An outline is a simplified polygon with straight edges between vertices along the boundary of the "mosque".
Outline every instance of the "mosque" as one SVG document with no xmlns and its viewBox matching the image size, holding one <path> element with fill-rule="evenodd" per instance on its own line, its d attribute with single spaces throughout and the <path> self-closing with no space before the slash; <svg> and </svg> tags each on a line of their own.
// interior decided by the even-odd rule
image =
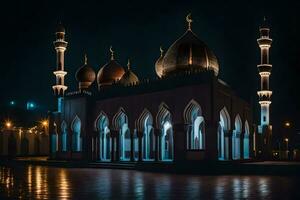
<svg viewBox="0 0 300 200">
<path fill-rule="evenodd" d="M 269 37 L 269 27 L 262 25 L 260 29 L 260 37 L 258 41 L 261 51 L 261 63 L 258 68 L 261 79 L 262 90 L 258 92 L 262 109 L 262 124 L 258 127 L 254 127 L 252 108 L 249 103 L 241 98 L 222 80 L 218 76 L 220 67 L 216 56 L 211 50 L 192 30 L 192 21 L 191 15 L 186 16 L 187 30 L 165 52 L 161 49 L 160 57 L 154 63 L 156 76 L 141 80 L 131 67 L 129 59 L 126 67 L 120 64 L 112 46 L 110 50 L 111 58 L 97 72 L 89 65 L 86 55 L 83 64 L 77 71 L 75 77 L 78 83 L 78 90 L 66 93 L 67 87 L 64 82 L 67 72 L 64 66 L 64 54 L 68 44 L 65 39 L 65 28 L 60 24 L 56 31 L 56 38 L 54 45 L 57 55 L 57 64 L 54 74 L 56 78 L 56 84 L 52 86 L 57 102 L 57 109 L 49 114 L 50 159 L 77 160 L 96 162 L 164 162 L 183 163 L 187 161 L 217 161 L 248 160 L 254 158 L 257 152 L 263 151 L 269 136 L 264 130 L 272 130 L 269 121 L 269 112 L 270 98 L 272 93 L 269 89 L 269 77 L 271 69 L 269 62 L 269 48 L 272 41 Z M 261 144 L 260 149 L 257 144 Z"/>
</svg>

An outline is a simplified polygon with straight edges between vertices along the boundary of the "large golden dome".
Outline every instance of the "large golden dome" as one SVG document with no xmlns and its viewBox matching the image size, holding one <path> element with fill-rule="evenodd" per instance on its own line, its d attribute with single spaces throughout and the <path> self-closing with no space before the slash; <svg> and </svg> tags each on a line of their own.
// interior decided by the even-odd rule
<svg viewBox="0 0 300 200">
<path fill-rule="evenodd" d="M 219 70 L 219 66 L 218 61 L 216 57 L 213 52 L 209 49 L 207 45 L 198 38 L 192 31 L 190 27 L 191 19 L 187 18 L 188 24 L 189 22 L 189 27 L 187 31 L 177 40 L 171 45 L 164 56 L 162 65 L 163 71 L 163 76 L 180 72 L 181 71 L 188 71 L 193 69 L 206 71 L 209 70 L 214 71 L 214 73 L 217 77 Z"/>
<path fill-rule="evenodd" d="M 106 86 L 111 85 L 115 82 L 119 81 L 121 79 L 125 72 L 124 68 L 118 63 L 114 60 L 113 53 L 113 52 L 110 48 L 112 55 L 111 60 L 107 63 L 98 71 L 97 78 L 98 87 Z"/>
</svg>

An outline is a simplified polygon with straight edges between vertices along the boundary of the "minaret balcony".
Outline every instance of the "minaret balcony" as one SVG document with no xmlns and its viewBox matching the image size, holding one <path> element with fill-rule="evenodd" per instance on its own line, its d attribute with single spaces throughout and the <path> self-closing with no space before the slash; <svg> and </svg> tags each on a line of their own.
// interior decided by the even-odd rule
<svg viewBox="0 0 300 200">
<path fill-rule="evenodd" d="M 56 49 L 57 48 L 62 48 L 66 49 L 66 48 L 68 44 L 69 43 L 63 40 L 60 39 L 53 42 L 53 43 Z"/>
<path fill-rule="evenodd" d="M 259 73 L 266 72 L 270 73 L 272 69 L 272 65 L 270 64 L 261 64 L 257 65 Z"/>
<path fill-rule="evenodd" d="M 56 76 L 60 77 L 64 77 L 67 73 L 66 71 L 58 70 L 59 71 L 55 71 L 52 73 Z"/>
<path fill-rule="evenodd" d="M 262 106 L 269 106 L 271 103 L 271 101 L 266 101 L 268 100 L 264 101 L 259 101 L 259 104 Z"/>
<path fill-rule="evenodd" d="M 257 42 L 261 48 L 262 47 L 270 48 L 270 47 L 272 43 L 272 39 L 264 37 L 257 39 Z"/>
</svg>

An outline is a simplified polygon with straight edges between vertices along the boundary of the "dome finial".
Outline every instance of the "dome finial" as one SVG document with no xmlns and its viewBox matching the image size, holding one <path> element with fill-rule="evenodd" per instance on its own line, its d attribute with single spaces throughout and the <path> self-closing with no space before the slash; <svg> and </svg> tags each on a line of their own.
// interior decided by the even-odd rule
<svg viewBox="0 0 300 200">
<path fill-rule="evenodd" d="M 111 53 L 111 60 L 114 60 L 114 52 L 112 48 L 112 46 L 110 46 L 110 49 L 109 49 Z"/>
<path fill-rule="evenodd" d="M 84 57 L 84 64 L 87 65 L 87 54 L 85 52 Z"/>
<path fill-rule="evenodd" d="M 130 69 L 130 59 L 128 59 L 127 67 L 129 71 Z"/>
<path fill-rule="evenodd" d="M 161 57 L 163 56 L 164 49 L 163 51 L 162 46 L 160 46 L 160 49 Z"/>
<path fill-rule="evenodd" d="M 188 24 L 188 30 L 191 31 L 191 24 L 193 21 L 191 17 L 191 13 L 190 13 L 186 16 L 186 20 Z"/>
</svg>

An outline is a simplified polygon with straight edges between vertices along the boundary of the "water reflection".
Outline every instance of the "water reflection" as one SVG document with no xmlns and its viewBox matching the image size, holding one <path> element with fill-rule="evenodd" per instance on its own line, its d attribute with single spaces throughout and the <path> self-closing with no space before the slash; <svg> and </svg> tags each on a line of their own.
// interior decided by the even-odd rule
<svg viewBox="0 0 300 200">
<path fill-rule="evenodd" d="M 35 166 L 29 166 L 25 167 L 16 167 L 12 168 L 6 167 L 0 167 L 0 199 L 10 198 L 15 199 L 19 198 L 22 199 L 120 199 L 120 197 L 127 199 L 208 199 L 265 199 L 274 198 L 285 199 L 294 197 L 298 195 L 298 190 L 296 187 L 300 182 L 297 177 L 259 176 L 208 176 L 186 175 L 177 175 L 141 172 L 126 170 L 92 169 L 75 169 Z"/>
</svg>

